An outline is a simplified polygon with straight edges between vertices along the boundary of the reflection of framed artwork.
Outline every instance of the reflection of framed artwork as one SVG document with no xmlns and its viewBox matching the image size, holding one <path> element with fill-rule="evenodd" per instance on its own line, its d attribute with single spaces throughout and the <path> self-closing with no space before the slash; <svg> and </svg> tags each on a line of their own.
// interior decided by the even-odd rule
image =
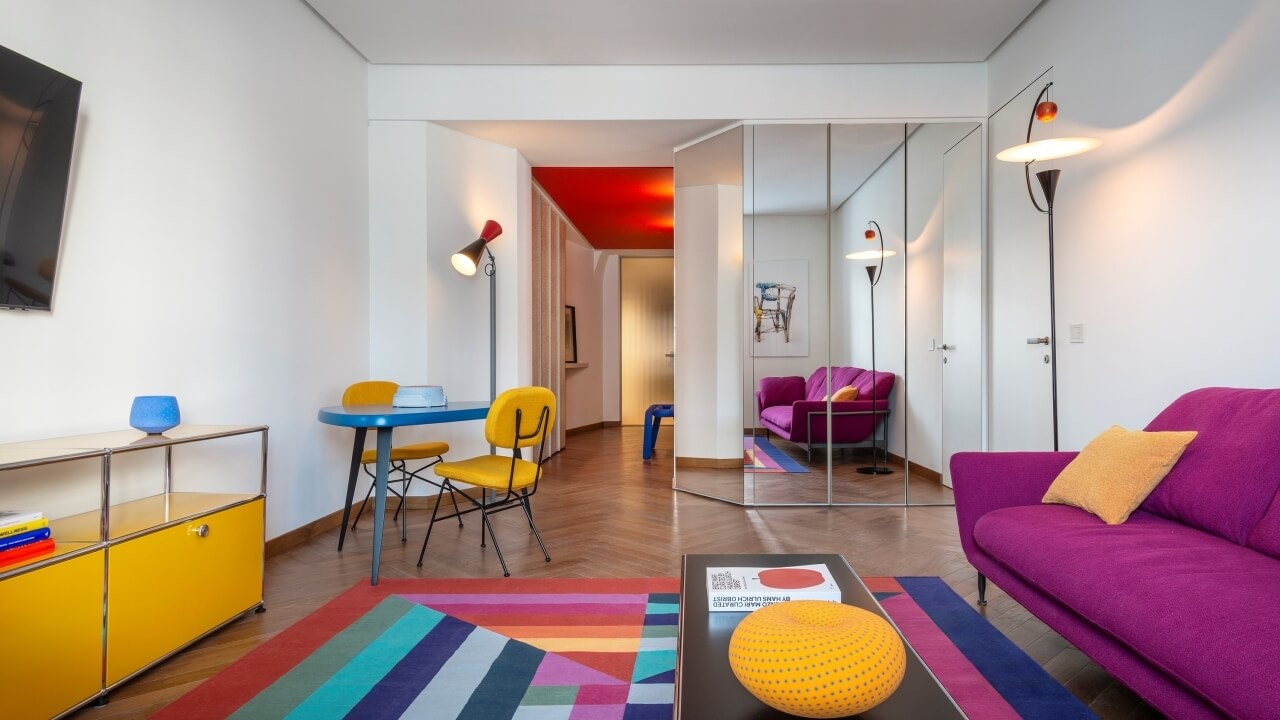
<svg viewBox="0 0 1280 720">
<path fill-rule="evenodd" d="M 569 363 L 577 363 L 576 318 L 576 307 L 566 305 L 564 316 L 564 362 Z"/>
<path fill-rule="evenodd" d="M 758 261 L 754 263 L 754 285 L 750 287 L 751 301 L 749 312 L 752 354 L 757 357 L 780 356 L 802 357 L 809 355 L 808 320 L 809 288 L 808 261 L 801 259 Z"/>
</svg>

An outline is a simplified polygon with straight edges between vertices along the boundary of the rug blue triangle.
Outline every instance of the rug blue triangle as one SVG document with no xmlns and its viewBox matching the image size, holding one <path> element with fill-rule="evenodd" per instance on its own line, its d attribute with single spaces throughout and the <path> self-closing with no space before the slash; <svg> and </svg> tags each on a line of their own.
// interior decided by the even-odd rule
<svg viewBox="0 0 1280 720">
<path fill-rule="evenodd" d="M 672 684 L 675 680 L 675 671 L 672 669 L 649 677 L 634 681 L 635 684 Z"/>
</svg>

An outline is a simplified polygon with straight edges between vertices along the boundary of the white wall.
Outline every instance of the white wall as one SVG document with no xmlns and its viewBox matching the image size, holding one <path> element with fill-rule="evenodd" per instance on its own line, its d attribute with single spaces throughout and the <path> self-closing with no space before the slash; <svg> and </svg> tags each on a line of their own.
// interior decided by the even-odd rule
<svg viewBox="0 0 1280 720">
<path fill-rule="evenodd" d="M 674 452 L 678 458 L 723 459 L 741 457 L 742 409 L 742 269 L 743 253 L 742 190 L 741 186 L 701 185 L 675 188 L 675 281 L 676 327 L 675 397 L 680 413 L 675 428 Z"/>
<path fill-rule="evenodd" d="M 370 67 L 370 117 L 380 119 L 479 120 L 528 120 L 743 119 L 888 118 L 976 117 L 985 116 L 986 69 L 983 63 L 920 64 L 860 65 L 644 66 L 432 66 L 376 65 Z"/>
<path fill-rule="evenodd" d="M 564 409 L 565 427 L 569 429 L 601 423 L 603 415 L 602 298 L 601 278 L 597 271 L 597 263 L 603 255 L 593 249 L 571 223 L 566 247 L 566 304 L 574 306 L 576 317 L 578 362 L 587 363 L 589 367 L 566 370 Z"/>
<path fill-rule="evenodd" d="M 529 381 L 529 346 L 516 334 L 528 320 L 527 290 L 530 252 L 527 218 L 532 186 L 519 180 L 529 175 L 528 166 L 516 151 L 427 122 L 373 122 L 369 124 L 370 251 L 369 374 L 404 384 L 441 384 L 451 400 L 485 400 L 489 393 L 489 285 L 482 270 L 470 278 L 453 271 L 449 257 L 477 236 L 487 219 L 497 220 L 505 232 L 489 245 L 497 263 L 497 392 Z M 452 454 L 462 457 L 487 452 L 480 421 L 396 430 L 397 443 L 437 437 L 450 443 Z"/>
<path fill-rule="evenodd" d="M 337 402 L 345 385 L 366 375 L 368 360 L 366 63 L 301 2 L 233 2 L 201 3 L 8 0 L 0 24 L 0 44 L 73 76 L 84 84 L 53 313 L 0 313 L 5 371 L 0 372 L 0 442 L 124 428 L 134 395 L 175 394 L 185 422 L 271 425 L 267 535 L 276 535 L 341 507 L 350 433 L 318 424 L 316 408 Z"/>
<path fill-rule="evenodd" d="M 1207 3 L 1170 3 L 1157 0 L 1049 0 L 990 58 L 990 108 L 992 112 L 1051 67 L 1059 118 L 1052 126 L 1035 128 L 1036 136 L 1092 134 L 1105 142 L 1100 150 L 1056 163 L 1063 170 L 1056 207 L 1059 361 L 1063 448 L 1078 448 L 1112 423 L 1139 427 L 1182 392 L 1207 385 L 1280 387 L 1280 339 L 1269 320 L 1280 303 L 1280 287 L 1274 278 L 1280 254 L 1269 209 L 1274 202 L 1280 145 L 1269 138 L 1269 120 L 1280 114 L 1280 94 L 1275 93 L 1274 68 L 1280 65 L 1280 3 L 1243 0 Z M 1030 204 L 1024 190 L 996 193 L 996 173 L 1022 173 L 1016 164 L 992 163 L 992 222 Z M 1045 240 L 1043 220 L 1018 235 L 991 236 L 993 254 L 1009 243 Z M 1023 330 L 996 325 L 993 317 L 993 354 L 1026 340 Z M 1071 323 L 1085 324 L 1085 343 L 1064 342 Z M 991 136 L 992 151 L 1022 141 L 1022 137 Z M 992 303 L 1004 303 L 1001 280 L 993 268 Z M 1003 419 L 993 416 L 993 448 Z M 1030 104 L 1015 110 L 1025 118 Z"/>
<path fill-rule="evenodd" d="M 807 310 L 804 331 L 808 339 L 808 356 L 784 357 L 753 356 L 751 304 L 755 291 L 753 276 L 748 272 L 743 281 L 743 329 L 746 338 L 743 362 L 748 371 L 744 372 L 742 394 L 743 416 L 748 426 L 759 426 L 755 394 L 761 378 L 794 375 L 807 378 L 818 368 L 827 364 L 829 337 L 827 220 L 826 215 L 757 215 L 744 218 L 744 230 L 753 240 L 746 243 L 752 254 L 748 259 L 752 262 L 799 259 L 808 262 L 808 281 L 803 297 Z"/>
</svg>

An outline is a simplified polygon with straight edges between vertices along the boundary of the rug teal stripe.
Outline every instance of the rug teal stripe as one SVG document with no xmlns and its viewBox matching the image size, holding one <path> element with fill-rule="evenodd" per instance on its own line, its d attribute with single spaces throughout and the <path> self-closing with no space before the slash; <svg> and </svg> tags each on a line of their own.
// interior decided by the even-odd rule
<svg viewBox="0 0 1280 720">
<path fill-rule="evenodd" d="M 286 717 L 290 720 L 318 720 L 324 718 L 342 718 L 428 633 L 442 620 L 443 614 L 416 604 L 396 622 L 334 675 Z"/>
<path fill-rule="evenodd" d="M 393 596 L 385 599 L 363 616 L 334 636 L 304 660 L 228 717 L 236 720 L 259 720 L 263 718 L 282 718 L 294 709 L 398 620 L 417 605 Z"/>
<path fill-rule="evenodd" d="M 504 648 L 459 715 L 457 720 L 494 720 L 500 718 L 511 718 L 516 712 L 543 659 L 545 652 L 519 641 L 510 641 Z"/>
</svg>

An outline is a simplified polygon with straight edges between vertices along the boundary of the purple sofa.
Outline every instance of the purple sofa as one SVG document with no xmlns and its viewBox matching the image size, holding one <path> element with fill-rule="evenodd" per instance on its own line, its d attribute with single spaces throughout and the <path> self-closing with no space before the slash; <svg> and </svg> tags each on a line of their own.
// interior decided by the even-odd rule
<svg viewBox="0 0 1280 720">
<path fill-rule="evenodd" d="M 888 398 L 897 377 L 892 373 L 870 371 L 853 367 L 832 367 L 829 390 L 826 380 L 826 367 L 814 371 L 807 380 L 798 376 L 762 378 L 756 395 L 760 426 L 786 440 L 806 448 L 811 460 L 813 447 L 825 447 L 827 442 L 827 402 L 824 397 L 847 385 L 859 390 L 858 400 L 832 403 L 832 447 L 849 447 L 864 443 L 871 437 L 878 421 L 888 415 Z M 873 379 L 876 402 L 872 403 Z"/>
<path fill-rule="evenodd" d="M 1168 475 L 1124 525 L 1108 526 L 1091 514 L 1069 506 L 1040 504 L 1044 491 L 1077 453 L 958 453 L 951 461 L 960 538 L 967 557 L 979 572 L 980 594 L 986 577 L 1159 710 L 1174 718 L 1280 718 L 1280 483 L 1280 391 L 1207 388 L 1185 394 L 1157 416 L 1146 430 L 1196 430 L 1200 432 Z"/>
</svg>

